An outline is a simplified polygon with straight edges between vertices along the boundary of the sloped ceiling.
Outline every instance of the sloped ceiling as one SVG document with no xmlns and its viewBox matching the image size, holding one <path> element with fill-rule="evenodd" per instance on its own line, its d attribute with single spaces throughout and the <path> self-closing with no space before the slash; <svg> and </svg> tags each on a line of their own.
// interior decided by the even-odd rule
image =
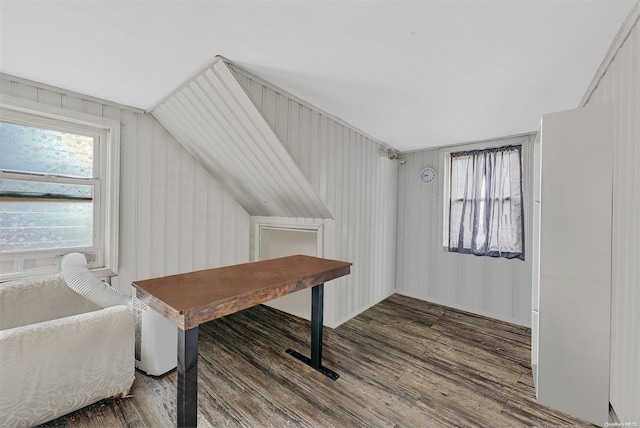
<svg viewBox="0 0 640 428">
<path fill-rule="evenodd" d="M 227 190 L 250 215 L 316 218 L 332 218 L 331 214 L 272 129 L 237 81 L 223 59 L 217 59 L 214 63 L 156 106 L 151 112 L 176 138 Z"/>
<path fill-rule="evenodd" d="M 281 1 L 202 0 L 198 1 L 66 1 L 0 0 L 0 72 L 147 110 L 218 55 L 224 55 L 238 66 L 337 117 L 394 148 L 405 151 L 536 131 L 541 114 L 577 107 L 611 43 L 636 0 L 521 0 L 327 1 L 323 0 Z"/>
</svg>

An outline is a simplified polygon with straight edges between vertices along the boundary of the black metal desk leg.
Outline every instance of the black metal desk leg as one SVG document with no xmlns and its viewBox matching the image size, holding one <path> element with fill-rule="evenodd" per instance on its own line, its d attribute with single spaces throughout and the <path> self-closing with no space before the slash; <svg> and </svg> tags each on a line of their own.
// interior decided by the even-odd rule
<svg viewBox="0 0 640 428">
<path fill-rule="evenodd" d="M 333 380 L 339 379 L 339 375 L 326 367 L 322 366 L 322 351 L 323 329 L 323 296 L 324 284 L 320 284 L 312 287 L 311 330 L 311 359 L 292 349 L 287 349 L 286 352 L 308 365 L 322 373 Z"/>
<path fill-rule="evenodd" d="M 177 427 L 197 427 L 197 370 L 198 348 L 198 326 L 185 331 L 179 328 L 177 364 Z"/>
<path fill-rule="evenodd" d="M 311 366 L 317 370 L 321 368 L 323 329 L 323 296 L 324 284 L 320 284 L 312 288 L 311 327 Z"/>
</svg>

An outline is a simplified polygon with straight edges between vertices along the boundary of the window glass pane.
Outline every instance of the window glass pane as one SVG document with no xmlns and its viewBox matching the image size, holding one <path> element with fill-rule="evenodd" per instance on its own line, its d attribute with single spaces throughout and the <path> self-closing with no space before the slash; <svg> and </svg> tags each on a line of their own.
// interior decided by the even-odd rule
<svg viewBox="0 0 640 428">
<path fill-rule="evenodd" d="M 6 170 L 87 178 L 94 178 L 93 169 L 94 137 L 74 134 L 5 122 L 0 122 L 0 169 Z"/>
<path fill-rule="evenodd" d="M 91 247 L 93 243 L 93 213 L 92 186 L 34 182 L 13 182 L 13 180 L 1 180 L 0 185 L 0 252 L 53 249 L 76 247 Z M 46 189 L 43 193 L 48 196 L 41 196 L 36 192 L 27 193 L 27 195 L 17 195 L 3 189 L 26 184 L 40 191 Z"/>
<path fill-rule="evenodd" d="M 467 183 L 467 176 L 469 173 L 469 169 L 471 165 L 471 160 L 470 156 L 459 156 L 461 157 L 451 158 L 451 198 L 454 200 L 462 200 L 465 196 L 465 187 Z"/>
</svg>

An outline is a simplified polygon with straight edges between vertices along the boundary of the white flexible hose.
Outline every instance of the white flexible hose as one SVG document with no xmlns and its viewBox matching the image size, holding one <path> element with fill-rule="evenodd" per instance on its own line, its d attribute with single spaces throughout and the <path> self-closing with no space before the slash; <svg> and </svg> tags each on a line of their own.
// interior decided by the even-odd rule
<svg viewBox="0 0 640 428">
<path fill-rule="evenodd" d="M 142 309 L 146 309 L 146 305 L 138 300 L 110 286 L 97 278 L 89 272 L 85 256 L 79 253 L 72 253 L 63 257 L 61 261 L 61 270 L 64 280 L 71 289 L 82 296 L 96 304 L 104 308 L 117 305 L 125 305 Z"/>
</svg>

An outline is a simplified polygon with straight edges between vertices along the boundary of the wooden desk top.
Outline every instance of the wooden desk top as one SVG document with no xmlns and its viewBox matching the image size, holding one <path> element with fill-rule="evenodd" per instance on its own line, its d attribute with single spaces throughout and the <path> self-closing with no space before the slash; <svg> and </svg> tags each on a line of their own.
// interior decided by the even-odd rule
<svg viewBox="0 0 640 428">
<path fill-rule="evenodd" d="M 182 329 L 187 330 L 206 322 L 315 285 L 349 274 L 351 263 L 300 255 L 286 257 L 199 271 L 133 282 L 138 298 Z"/>
</svg>

